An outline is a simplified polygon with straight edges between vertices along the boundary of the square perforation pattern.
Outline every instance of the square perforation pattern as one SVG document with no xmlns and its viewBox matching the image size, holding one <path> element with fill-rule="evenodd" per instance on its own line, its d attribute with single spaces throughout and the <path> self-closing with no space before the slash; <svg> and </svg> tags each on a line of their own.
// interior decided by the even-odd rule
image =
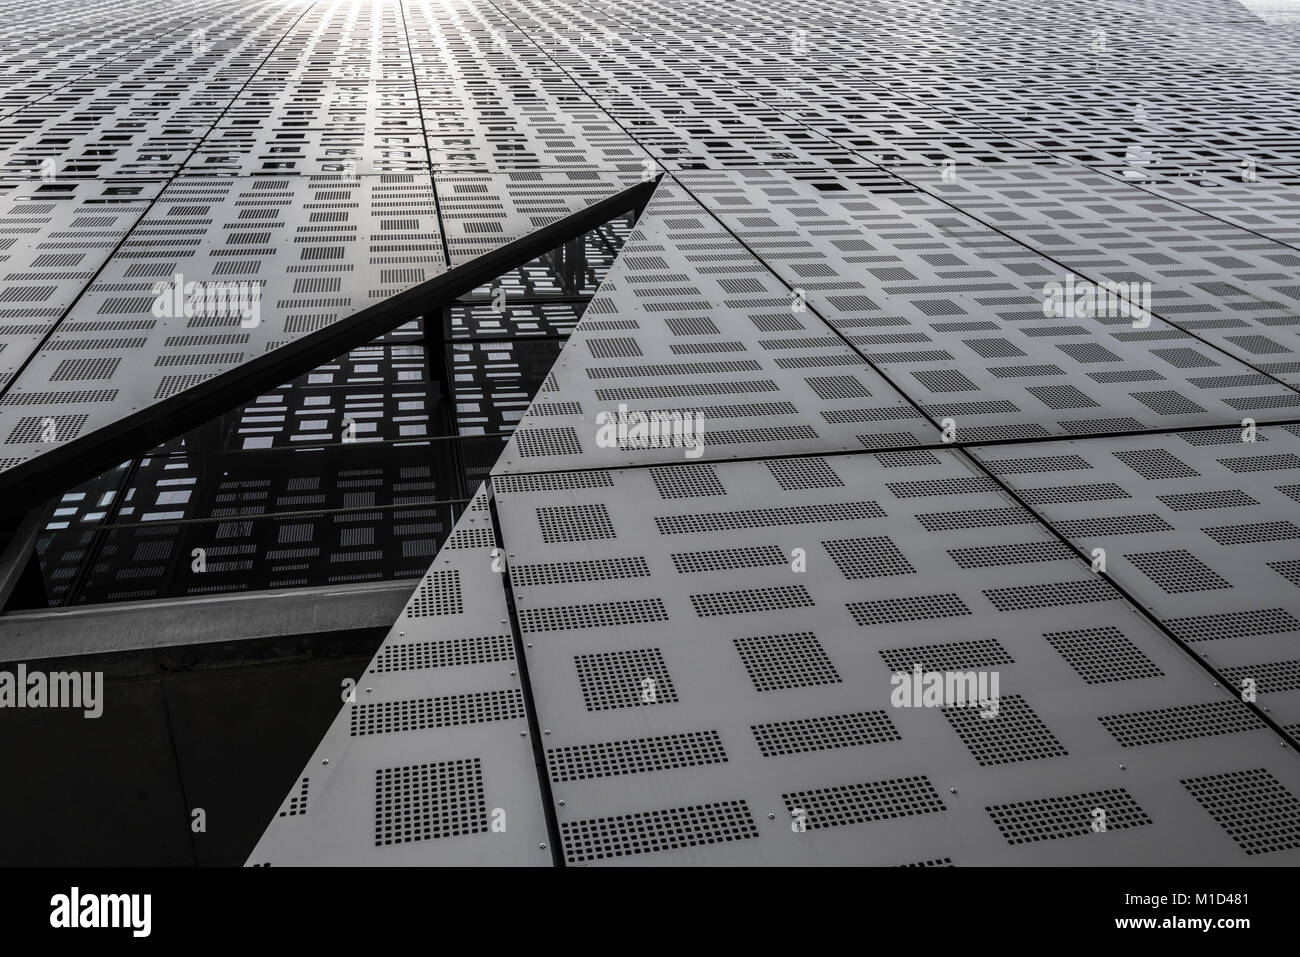
<svg viewBox="0 0 1300 957">
<path fill-rule="evenodd" d="M 376 770 L 375 775 L 375 813 L 374 842 L 376 846 L 438 839 L 484 832 L 489 828 L 480 761 L 470 759 Z"/>
<path fill-rule="evenodd" d="M 1248 855 L 1266 854 L 1300 847 L 1300 800 L 1265 769 L 1252 769 L 1186 779 L 1182 783 L 1208 814 L 1212 816 Z"/>
<path fill-rule="evenodd" d="M 947 805 L 946 787 L 992 789 L 1016 779 L 1014 799 L 987 801 L 988 807 L 1114 790 L 1141 780 L 1150 826 L 1119 826 L 1141 816 L 1114 796 L 1112 837 L 1079 842 L 1090 861 L 1143 859 L 1150 837 L 1135 843 L 1126 835 L 1140 831 L 1174 838 L 1178 816 L 1158 814 L 1185 793 L 1167 762 L 1193 776 L 1214 765 L 1216 734 L 1153 740 L 1141 747 L 1157 756 L 1136 776 L 1096 786 L 1096 754 L 1106 754 L 1110 767 L 1133 761 L 1099 718 L 1205 703 L 1209 680 L 1171 642 L 1129 611 L 1121 596 L 1027 513 L 981 482 L 969 486 L 970 471 L 951 450 L 933 450 L 904 462 L 867 452 L 832 460 L 843 485 L 785 489 L 770 462 L 707 464 L 713 495 L 664 497 L 660 468 L 613 470 L 614 485 L 582 492 L 584 504 L 606 506 L 620 539 L 546 543 L 533 519 L 537 509 L 573 501 L 568 490 L 501 496 L 496 506 L 515 566 L 624 557 L 634 541 L 651 575 L 595 583 L 625 602 L 661 600 L 668 620 L 538 634 L 526 654 L 547 750 L 581 765 L 579 773 L 551 764 L 561 828 L 646 814 L 644 778 L 674 797 L 662 807 L 693 808 L 743 797 L 754 813 L 758 840 L 673 849 L 672 861 L 755 862 L 760 846 L 793 863 L 828 859 L 811 837 L 832 826 L 844 836 L 831 854 L 837 861 L 890 863 L 919 859 L 1050 862 L 1043 839 L 1011 843 L 995 828 L 959 852 L 921 821 Z M 925 672 L 1000 672 L 998 715 L 986 719 L 976 707 L 898 707 L 891 675 L 912 676 L 917 665 Z M 869 785 L 917 778 L 919 762 L 941 805 L 922 814 Z M 575 580 L 519 588 L 521 618 L 534 606 L 587 599 L 592 586 Z M 805 595 L 813 604 L 699 617 L 702 596 L 727 609 L 742 597 L 787 594 Z M 831 555 L 835 548 L 849 571 L 889 567 L 863 543 L 886 539 L 915 573 L 848 578 Z M 1292 760 L 1266 731 L 1246 728 L 1232 738 L 1269 761 Z M 700 762 L 691 742 L 702 728 L 716 729 L 728 760 Z M 805 804 L 806 831 L 791 830 L 791 808 L 764 786 L 770 780 Z M 864 836 L 868 827 L 925 852 L 878 847 Z M 796 547 L 808 550 L 808 572 L 786 559 Z M 881 501 L 861 510 L 861 489 L 875 488 Z M 629 852 L 603 859 L 651 862 L 653 858 Z M 1076 609 L 1089 628 L 1062 628 Z M 929 489 L 957 488 L 941 506 Z M 1077 462 L 1064 469 L 1030 474 L 1078 475 Z M 586 858 L 565 837 L 567 860 Z M 1061 560 L 1005 562 L 1017 555 Z M 1072 819 L 1059 827 L 1076 834 L 1081 823 Z M 964 569 L 951 553 L 974 557 Z"/>
<path fill-rule="evenodd" d="M 1255 678 L 1260 703 L 1286 724 L 1300 718 L 1300 685 L 1273 677 L 1289 661 L 1300 660 L 1300 592 L 1280 588 L 1276 569 L 1297 560 L 1300 524 L 1294 521 L 1294 503 L 1287 477 L 1297 465 L 1300 440 L 1292 430 L 1263 426 L 1245 442 L 1243 429 L 1129 437 L 1074 443 L 1069 452 L 1085 459 L 1098 484 L 1115 484 L 1130 498 L 1086 503 L 1047 496 L 1038 507 L 1047 520 L 1086 554 L 1100 547 L 1106 552 L 1106 574 L 1158 617 L 1175 637 L 1196 647 L 1196 653 L 1228 679 Z M 1077 633 L 1048 638 L 1075 668 L 1122 679 L 1146 674 L 1148 667 L 1121 645 L 1106 651 L 1096 643 L 1113 639 Z M 1069 485 L 1069 473 L 1033 475 L 1035 490 Z M 978 456 L 995 471 L 1011 449 L 981 449 Z M 1010 472 L 1003 477 L 1014 488 L 1029 483 L 1029 477 Z M 1043 453 L 1062 454 L 1047 445 Z"/>
<path fill-rule="evenodd" d="M 1185 716 L 1215 693 L 1207 675 L 1127 604 L 1142 604 L 1226 675 L 1255 674 L 1274 713 L 1295 726 L 1296 602 L 1284 572 L 1298 559 L 1290 535 L 1300 463 L 1295 435 L 1267 425 L 1300 409 L 1300 396 L 1271 377 L 1298 380 L 1293 218 L 1277 163 L 1294 159 L 1254 117 L 1291 115 L 1295 46 L 1211 0 L 1180 3 L 1175 36 L 1165 10 L 1127 10 L 1123 54 L 1148 66 L 1125 82 L 1170 123 L 1116 139 L 1111 90 L 1041 66 L 1043 42 L 1069 46 L 1094 9 L 1072 0 L 1036 12 L 1029 36 L 1021 10 L 985 3 L 964 20 L 884 17 L 854 2 L 825 22 L 768 3 L 621 5 L 615 18 L 529 0 L 508 0 L 504 8 L 412 9 L 375 23 L 393 57 L 366 59 L 368 3 L 345 37 L 306 20 L 312 69 L 380 70 L 394 111 L 428 109 L 458 125 L 394 148 L 389 116 L 356 106 L 357 146 L 395 177 L 433 162 L 442 232 L 454 263 L 485 251 L 617 186 L 649 151 L 668 173 L 497 469 L 501 533 L 515 567 L 546 569 L 526 584 L 511 580 L 521 621 L 571 626 L 525 636 L 535 702 L 548 749 L 635 740 L 661 769 L 563 782 L 560 841 L 570 862 L 1054 863 L 1054 840 L 1011 841 L 978 809 L 1015 807 L 1069 836 L 1105 801 L 1109 828 L 1069 842 L 1080 863 L 1240 863 L 1247 854 L 1210 815 L 1190 815 L 1186 782 L 1259 767 L 1290 796 L 1298 790 L 1294 755 L 1260 730 L 1164 740 L 1165 718 L 1141 718 L 1140 762 L 1096 718 L 1152 713 Z M 940 709 L 893 707 L 883 651 L 946 648 L 992 640 L 1006 653 L 1002 688 L 1024 696 L 1066 751 L 1049 760 L 977 765 Z M 588 712 L 574 660 L 656 650 L 678 700 Z M 636 411 L 703 412 L 705 464 L 683 464 L 683 448 L 630 449 L 599 446 L 593 417 L 625 403 Z M 841 681 L 759 692 L 735 649 L 743 639 L 813 633 Z M 763 757 L 751 728 L 885 713 L 899 739 Z M 310 137 L 302 155 L 267 154 L 276 119 L 251 125 L 244 109 L 237 128 L 265 128 L 247 143 L 221 129 L 188 165 L 309 175 L 332 144 Z M 409 225 L 433 205 L 429 178 L 383 185 L 394 208 L 317 211 L 442 256 L 436 230 Z M 1149 324 L 1112 309 L 1044 314 L 1044 283 L 1073 279 L 1151 281 Z M 728 761 L 672 767 L 670 739 L 715 728 Z M 323 230 L 303 264 L 338 279 L 338 264 L 373 267 Z M 1259 64 L 1229 111 L 1206 57 Z M 951 810 L 940 823 L 896 796 L 923 773 Z M 754 602 L 761 615 L 698 615 L 692 595 L 726 611 L 739 596 L 789 596 L 801 587 L 810 603 Z M 998 482 L 962 465 L 938 434 L 947 417 L 957 444 L 1004 442 L 977 451 Z M 366 272 L 376 287 L 425 267 L 420 253 Z M 781 804 L 798 794 L 824 824 L 794 833 Z M 1254 823 L 1272 860 L 1295 860 L 1283 830 Z M 270 183 L 258 212 L 292 207 L 305 189 Z M 813 62 L 786 56 L 791 22 L 808 30 Z M 237 229 L 247 243 L 279 240 L 267 216 Z M 1233 175 L 1241 152 L 1260 157 L 1262 176 L 1248 185 Z M 770 546 L 809 562 L 738 565 Z M 188 370 L 163 369 L 154 394 L 198 381 Z M 1074 560 L 1002 486 L 1080 549 Z M 480 561 L 464 596 L 504 582 Z M 1163 584 L 1223 580 L 1232 586 L 1168 592 L 1156 576 L 1173 567 Z M 1247 415 L 1262 423 L 1258 447 L 1244 446 L 1237 423 Z M 1086 567 L 1095 547 L 1107 549 L 1105 579 Z M 883 557 L 856 544 L 884 538 L 898 551 Z M 421 688 L 390 697 L 408 702 L 450 693 Z M 52 349 L 41 375 L 79 356 Z M 583 33 L 612 34 L 610 44 L 572 44 Z M 313 306 L 294 321 L 306 328 L 327 314 Z M 943 48 L 942 71 L 916 54 Z M 940 176 L 940 157 L 953 157 L 959 176 Z M 648 574 L 623 575 L 638 554 Z M 501 613 L 472 633 L 496 634 Z M 1269 787 L 1236 801 L 1272 801 Z M 1134 163 L 1149 145 L 1161 162 Z M 315 298 L 342 290 L 303 286 Z"/>
<path fill-rule="evenodd" d="M 678 699 L 660 649 L 652 649 L 624 651 L 577 656 L 574 662 L 577 669 L 583 698 L 588 711 L 599 711 L 620 708 L 671 703 Z"/>
<path fill-rule="evenodd" d="M 962 706 L 950 706 L 942 708 L 943 713 L 976 760 L 983 766 L 1044 759 L 1063 756 L 1067 753 L 1056 737 L 1020 695 L 1006 695 L 998 699 L 996 712 L 991 714 L 983 702 Z"/>
<path fill-rule="evenodd" d="M 1013 845 L 1078 837 L 1100 837 L 1112 830 L 1143 826 L 1151 823 L 1151 819 L 1126 789 L 1116 788 L 1067 796 L 1038 799 L 989 807 L 987 811 L 1008 843 Z M 1104 820 L 1104 830 L 1094 826 Z M 1104 812 L 1104 816 L 1098 816 L 1097 811 Z"/>
<path fill-rule="evenodd" d="M 756 690 L 762 692 L 838 682 L 842 680 L 814 634 L 806 633 L 764 636 L 734 640 L 736 650 Z"/>
</svg>

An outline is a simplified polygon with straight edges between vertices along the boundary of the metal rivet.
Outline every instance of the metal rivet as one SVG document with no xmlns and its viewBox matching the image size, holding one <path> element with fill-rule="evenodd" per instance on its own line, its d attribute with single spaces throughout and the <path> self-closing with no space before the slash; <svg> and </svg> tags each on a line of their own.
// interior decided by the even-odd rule
<svg viewBox="0 0 1300 957">
<path fill-rule="evenodd" d="M 958 793 L 958 789 L 954 787 L 950 788 L 950 794 L 956 794 Z"/>
</svg>

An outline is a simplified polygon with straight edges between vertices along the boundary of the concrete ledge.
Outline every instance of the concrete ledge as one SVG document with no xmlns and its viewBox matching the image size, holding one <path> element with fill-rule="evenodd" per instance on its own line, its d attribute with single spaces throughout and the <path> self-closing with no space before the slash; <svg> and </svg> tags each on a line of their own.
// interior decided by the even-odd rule
<svg viewBox="0 0 1300 957">
<path fill-rule="evenodd" d="M 178 647 L 257 639 L 354 631 L 392 626 L 418 583 L 418 578 L 393 581 L 254 592 L 11 612 L 0 616 L 0 661 L 14 661 Z"/>
</svg>

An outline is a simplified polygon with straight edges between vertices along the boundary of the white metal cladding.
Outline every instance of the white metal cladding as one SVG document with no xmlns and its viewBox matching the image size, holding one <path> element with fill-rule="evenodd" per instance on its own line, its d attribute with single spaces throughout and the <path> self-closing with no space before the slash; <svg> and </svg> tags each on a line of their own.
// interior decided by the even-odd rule
<svg viewBox="0 0 1300 957">
<path fill-rule="evenodd" d="M 270 865 L 551 864 L 546 827 L 501 575 L 492 570 L 494 535 L 485 492 L 478 493 L 355 688 L 340 690 L 343 707 L 247 863 L 255 866 Z"/>
<path fill-rule="evenodd" d="M 1084 552 L 1104 549 L 1107 573 L 1156 614 L 1170 632 L 1219 671 L 1235 693 L 1250 688 L 1264 707 L 1294 734 L 1300 727 L 1300 509 L 1300 441 L 1297 426 L 1259 429 L 1252 443 L 1241 442 L 1241 429 L 1044 444 L 1031 451 L 1005 447 L 978 450 L 977 456 L 1029 506 Z M 1065 454 L 1073 458 L 1069 471 L 1058 471 L 1053 463 Z"/>
<path fill-rule="evenodd" d="M 834 0 L 804 9 L 773 1 L 634 0 L 560 5 L 541 0 L 271 4 L 240 0 L 98 6 L 0 2 L 8 40 L 0 54 L 0 470 L 38 456 L 50 440 L 67 442 L 550 223 L 664 169 L 666 177 L 494 472 L 498 528 L 482 496 L 461 522 L 250 862 L 550 862 L 549 813 L 567 863 L 731 863 L 1293 862 L 1300 844 L 1300 764 L 1278 737 L 1297 734 L 1295 489 L 1300 251 L 1296 31 L 1227 0 L 991 0 L 962 6 Z M 263 321 L 252 329 L 153 316 L 151 289 L 169 273 L 258 283 Z M 937 667 L 1000 673 L 1000 716 L 892 706 L 889 677 L 919 657 Z M 601 444 L 596 415 L 628 411 L 703 414 L 703 453 Z M 1101 312 L 1044 315 L 1045 285 L 1132 283 Z M 543 807 L 527 715 L 541 723 L 553 807 Z M 511 608 L 490 552 L 502 539 L 510 559 Z M 480 829 L 495 807 L 506 810 L 506 832 Z"/>
<path fill-rule="evenodd" d="M 1078 557 L 958 453 L 942 450 L 677 466 L 671 485 L 656 467 L 493 479 L 515 597 L 567 862 L 804 864 L 1013 863 L 1246 863 L 1257 850 L 1234 842 L 1193 799 L 1184 781 L 1257 768 L 1296 793 L 1300 763 L 1235 695 L 1212 680 Z M 1000 680 L 1000 712 L 986 719 L 977 708 L 897 707 L 891 674 L 924 671 L 997 672 Z M 1273 861 L 1296 860 L 1296 823 L 1270 823 L 1266 809 L 1241 806 L 1257 835 L 1268 833 Z M 1089 824 L 1098 807 L 1113 828 L 1097 834 Z M 791 569 L 795 549 L 806 553 L 806 572 Z M 807 831 L 791 827 L 803 809 Z"/>
</svg>

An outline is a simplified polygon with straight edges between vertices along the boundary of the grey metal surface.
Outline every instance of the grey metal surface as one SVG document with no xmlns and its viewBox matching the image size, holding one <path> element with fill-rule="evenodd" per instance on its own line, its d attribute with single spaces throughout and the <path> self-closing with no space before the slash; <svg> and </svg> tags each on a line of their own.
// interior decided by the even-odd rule
<svg viewBox="0 0 1300 957">
<path fill-rule="evenodd" d="M 1293 734 L 1300 730 L 1300 525 L 1300 444 L 1296 426 L 1259 429 L 1252 442 L 1243 442 L 1241 429 L 1040 445 L 1029 454 L 1013 448 L 979 449 L 976 455 L 1051 525 L 1087 553 L 1104 549 L 1107 573 L 1147 606 L 1190 650 L 1218 670 L 1235 694 L 1245 692 L 1248 679 L 1259 703 Z M 1069 470 L 1057 471 L 1064 455 L 1072 457 Z"/>
<path fill-rule="evenodd" d="M 493 473 L 499 529 L 479 499 L 429 572 L 459 571 L 465 615 L 410 616 L 443 592 L 426 582 L 376 660 L 433 661 L 427 644 L 516 636 L 527 650 L 531 700 L 504 659 L 372 675 L 376 705 L 348 705 L 252 861 L 548 862 L 545 816 L 558 823 L 566 862 L 667 863 L 1293 863 L 1300 843 L 1300 763 L 1268 720 L 1296 731 L 1296 562 L 1288 466 L 1300 401 L 1295 34 L 1230 0 L 991 0 L 955 10 L 926 1 L 832 0 L 804 10 L 774 0 L 553 3 L 541 0 L 265 4 L 191 1 L 172 8 L 148 3 L 115 20 L 65 4 L 11 33 L 30 53 L 0 53 L 0 177 L 10 273 L 0 403 L 0 471 L 40 455 L 47 419 L 66 442 L 253 358 L 665 170 L 658 191 Z M 165 265 L 212 273 L 232 262 L 267 286 L 260 328 L 183 331 L 146 315 L 140 289 Z M 1004 682 L 1001 716 L 891 706 L 889 675 L 939 645 L 951 667 L 998 670 Z M 1153 315 L 1045 316 L 1043 285 L 1072 278 L 1150 283 Z M 704 415 L 704 452 L 602 445 L 597 415 L 629 411 Z M 506 721 L 428 728 L 440 697 L 518 691 Z M 523 708 L 536 706 L 556 803 L 543 808 Z M 495 801 L 508 810 L 509 832 L 434 836 L 477 826 Z M 1249 418 L 1264 427 L 1252 448 L 1214 444 Z M 510 556 L 511 608 L 489 552 L 499 533 Z M 1258 670 L 1258 703 L 1225 685 Z M 1223 520 L 1196 504 L 1231 492 Z M 1104 576 L 1084 561 L 1093 546 L 1108 549 Z M 415 803 L 393 803 L 404 781 L 420 788 Z M 1111 809 L 1109 831 L 1089 827 L 1098 806 Z M 793 548 L 805 549 L 809 571 L 791 570 Z M 664 697 L 642 702 L 640 677 Z"/>
<path fill-rule="evenodd" d="M 498 475 L 493 484 L 568 863 L 901 864 L 944 858 L 955 864 L 1244 863 L 1254 859 L 1199 808 L 1182 781 L 1263 767 L 1293 792 L 1300 783 L 1300 763 L 1255 716 L 1200 670 L 1037 522 L 952 450 L 901 457 L 891 453 L 568 473 L 537 489 L 538 476 Z M 915 661 L 930 670 L 1000 671 L 1001 710 L 990 719 L 969 708 L 900 708 L 891 704 L 891 673 L 911 670 Z M 1274 831 L 1277 851 L 1295 845 L 1293 825 L 1269 825 L 1265 809 L 1238 808 L 1256 827 Z M 1004 835 L 998 822 L 1036 809 L 1026 835 Z M 1094 834 L 1089 824 L 1094 807 L 1108 807 L 1114 829 Z M 792 809 L 807 810 L 807 831 L 792 831 Z M 792 571 L 792 550 L 806 552 L 807 572 Z M 1140 729 L 1122 742 L 1105 722 Z M 1293 850 L 1269 856 L 1273 863 L 1297 860 Z M 792 465 L 804 481 L 788 482 Z"/>
<path fill-rule="evenodd" d="M 776 447 L 789 454 L 941 444 L 939 431 L 878 374 L 807 305 L 796 304 L 792 291 L 681 187 L 669 181 L 661 185 L 532 406 L 508 444 L 499 467 L 506 472 L 683 461 L 683 448 L 668 444 L 640 447 L 631 429 L 638 414 L 658 413 L 701 422 L 703 446 L 694 457 L 709 460 L 751 456 Z"/>
<path fill-rule="evenodd" d="M 249 865 L 371 865 L 458 864 L 550 865 L 551 855 L 501 575 L 492 570 L 494 535 L 485 492 L 479 493 L 376 654 L 249 860 Z"/>
<path fill-rule="evenodd" d="M 1149 313 L 1132 314 L 1138 298 L 1107 315 L 1099 303 L 1094 314 L 1046 315 L 1044 286 L 1095 283 L 1138 276 L 1130 265 L 1121 273 L 1097 268 L 1089 246 L 1054 229 L 1044 229 L 1026 245 L 1016 230 L 992 230 L 915 187 L 835 176 L 825 182 L 842 188 L 828 193 L 778 171 L 691 172 L 681 176 L 742 240 L 758 245 L 787 244 L 775 268 L 794 286 L 819 276 L 808 294 L 819 310 L 934 419 L 952 417 L 958 443 L 1050 435 L 1154 430 L 1231 421 L 1242 416 L 1294 418 L 1300 410 L 1300 393 L 1208 343 L 1200 342 L 1162 318 L 1173 295 L 1155 272 Z M 912 178 L 946 199 L 941 177 L 925 170 Z M 979 170 L 958 182 L 979 195 Z M 1278 260 L 1294 259 L 1294 252 L 1277 246 Z M 1276 263 L 1270 263 L 1277 283 L 1285 281 Z M 1259 239 L 1235 230 L 1239 238 L 1263 245 Z M 1184 270 L 1187 257 L 1177 257 L 1166 252 Z M 1056 255 L 1061 246 L 1073 250 L 1073 256 Z"/>
</svg>

